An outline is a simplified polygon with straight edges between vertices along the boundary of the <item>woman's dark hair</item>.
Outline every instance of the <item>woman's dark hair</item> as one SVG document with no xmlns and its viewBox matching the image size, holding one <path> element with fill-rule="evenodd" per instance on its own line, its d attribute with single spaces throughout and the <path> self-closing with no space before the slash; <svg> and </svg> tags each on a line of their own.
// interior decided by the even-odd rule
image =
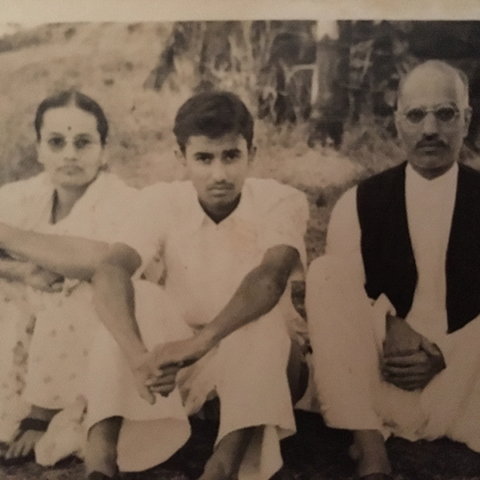
<svg viewBox="0 0 480 480">
<path fill-rule="evenodd" d="M 239 97 L 229 92 L 204 92 L 196 95 L 187 100 L 179 109 L 175 118 L 174 133 L 181 151 L 185 153 L 186 144 L 191 136 L 204 136 L 215 139 L 231 133 L 242 135 L 246 140 L 248 148 L 252 146 L 254 121 L 252 115 Z"/>
<path fill-rule="evenodd" d="M 45 112 L 50 109 L 63 107 L 73 105 L 86 112 L 90 113 L 95 116 L 97 123 L 97 130 L 100 136 L 101 146 L 105 145 L 109 127 L 107 119 L 100 105 L 94 100 L 76 90 L 66 90 L 53 95 L 43 100 L 37 108 L 34 124 L 38 142 L 41 138 L 41 129 L 43 124 L 43 120 Z"/>
</svg>

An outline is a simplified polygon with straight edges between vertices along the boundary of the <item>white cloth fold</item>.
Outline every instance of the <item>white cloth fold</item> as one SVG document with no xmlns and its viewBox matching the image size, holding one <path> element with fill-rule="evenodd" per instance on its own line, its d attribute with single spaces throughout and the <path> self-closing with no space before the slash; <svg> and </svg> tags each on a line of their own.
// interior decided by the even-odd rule
<svg viewBox="0 0 480 480">
<path fill-rule="evenodd" d="M 185 443 L 190 434 L 188 416 L 198 412 L 206 400 L 218 395 L 221 407 L 220 424 L 217 443 L 230 432 L 247 427 L 261 427 L 249 446 L 240 471 L 240 479 L 268 479 L 281 467 L 279 440 L 295 432 L 295 427 L 286 372 L 290 348 L 290 338 L 278 312 L 276 308 L 268 314 L 236 331 L 222 341 L 219 346 L 193 365 L 182 370 L 178 376 L 178 388 L 165 398 L 158 395 L 155 405 L 149 404 L 138 395 L 130 369 L 119 347 L 106 329 L 102 327 L 93 347 L 90 368 L 88 395 L 88 428 L 105 418 L 118 415 L 124 418 L 118 445 L 118 465 L 123 472 L 144 470 L 163 462 Z M 136 315 L 142 337 L 148 349 L 162 343 L 192 336 L 195 331 L 182 321 L 169 299 L 160 287 L 144 281 L 135 282 Z"/>
<path fill-rule="evenodd" d="M 345 259 L 328 255 L 312 262 L 308 273 L 306 302 L 313 353 L 314 374 L 322 411 L 326 421 L 332 427 L 354 430 L 367 429 L 381 430 L 386 438 L 391 434 L 413 440 L 438 438 L 445 436 L 468 445 L 473 450 L 480 451 L 480 413 L 478 407 L 480 400 L 480 352 L 477 345 L 480 334 L 480 318 L 475 319 L 461 329 L 451 334 L 446 334 L 435 339 L 445 358 L 447 368 L 441 372 L 421 391 L 407 392 L 383 381 L 380 374 L 385 318 L 385 304 L 372 304 L 363 291 L 361 279 L 354 275 Z"/>
<path fill-rule="evenodd" d="M 138 251 L 143 261 L 137 277 L 154 262 L 158 263 L 166 294 L 177 310 L 182 324 L 188 327 L 191 335 L 213 320 L 231 299 L 247 274 L 260 265 L 267 251 L 278 245 L 291 246 L 298 251 L 301 263 L 295 274 L 303 275 L 306 259 L 304 238 L 309 212 L 305 195 L 293 188 L 271 180 L 248 178 L 244 184 L 239 205 L 229 216 L 216 225 L 201 208 L 195 188 L 191 182 L 160 183 L 144 189 L 124 231 L 116 239 Z M 236 430 L 257 425 L 262 433 L 255 434 L 240 469 L 240 478 L 269 479 L 281 466 L 279 439 L 296 431 L 286 373 L 290 347 L 289 331 L 296 332 L 304 323 L 295 312 L 291 300 L 291 287 L 289 283 L 277 306 L 267 314 L 232 333 L 214 350 L 177 376 L 186 415 L 197 412 L 206 400 L 215 394 L 219 396 L 221 407 L 220 429 L 217 441 Z M 153 420 L 170 417 L 167 406 L 150 408 L 143 400 L 137 409 Z M 107 375 L 114 379 L 120 388 L 130 388 L 123 382 L 125 365 L 119 363 L 108 372 L 98 369 L 95 375 Z M 153 465 L 124 457 L 118 460 L 121 470 L 137 470 Z M 161 320 L 150 338 L 160 343 L 165 335 L 172 340 L 168 322 Z M 91 425 L 107 414 L 112 400 L 107 393 L 101 402 L 105 407 L 100 416 L 92 410 Z M 165 455 L 156 447 L 157 462 L 161 462 Z M 160 443 L 165 433 L 161 428 L 156 434 Z M 152 436 L 148 442 L 155 447 L 158 441 Z M 134 438 L 128 441 L 124 431 L 125 445 L 130 445 Z"/>
</svg>

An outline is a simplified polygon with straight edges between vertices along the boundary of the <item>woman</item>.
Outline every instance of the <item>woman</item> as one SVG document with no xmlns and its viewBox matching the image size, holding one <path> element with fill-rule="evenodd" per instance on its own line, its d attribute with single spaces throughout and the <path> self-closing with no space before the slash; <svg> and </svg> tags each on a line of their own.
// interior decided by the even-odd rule
<svg viewBox="0 0 480 480">
<path fill-rule="evenodd" d="M 1 335 L 0 346 L 5 367 L 0 372 L 0 433 L 12 432 L 12 425 L 18 425 L 18 415 L 24 414 L 26 401 L 32 407 L 13 435 L 4 454 L 4 461 L 12 462 L 29 456 L 56 413 L 80 401 L 83 390 L 83 379 L 96 320 L 84 314 L 85 304 L 91 302 L 91 291 L 86 282 L 67 279 L 39 267 L 27 258 L 10 258 L 7 253 L 0 260 L 0 276 L 7 280 L 0 281 L 4 301 L 16 311 L 1 319 L 0 324 L 6 335 Z M 8 184 L 0 189 L 0 220 L 15 227 L 46 233 L 75 236 L 107 242 L 114 238 L 137 191 L 105 171 L 104 149 L 108 132 L 108 122 L 102 109 L 94 100 L 75 90 L 61 92 L 44 100 L 38 107 L 35 119 L 39 162 L 44 166 L 44 172 L 32 179 Z M 24 366 L 28 348 L 28 369 L 25 375 Z M 33 321 L 35 326 L 29 345 Z"/>
</svg>

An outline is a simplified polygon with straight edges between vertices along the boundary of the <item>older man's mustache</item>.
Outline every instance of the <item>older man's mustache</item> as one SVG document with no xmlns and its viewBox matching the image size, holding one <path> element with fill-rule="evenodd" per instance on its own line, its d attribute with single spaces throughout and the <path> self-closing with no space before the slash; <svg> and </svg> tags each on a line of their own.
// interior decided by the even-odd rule
<svg viewBox="0 0 480 480">
<path fill-rule="evenodd" d="M 430 147 L 441 148 L 448 148 L 448 146 L 446 143 L 439 139 L 423 139 L 417 143 L 416 148 L 426 148 Z"/>
</svg>

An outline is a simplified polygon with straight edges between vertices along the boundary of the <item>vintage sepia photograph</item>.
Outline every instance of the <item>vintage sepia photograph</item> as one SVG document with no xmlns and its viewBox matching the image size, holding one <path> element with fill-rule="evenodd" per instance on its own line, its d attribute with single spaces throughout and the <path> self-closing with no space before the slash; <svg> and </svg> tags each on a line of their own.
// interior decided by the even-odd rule
<svg viewBox="0 0 480 480">
<path fill-rule="evenodd" d="M 0 25 L 0 480 L 472 480 L 480 478 L 480 71 L 480 20 L 463 20 L 320 15 L 243 19 L 46 20 L 32 16 Z"/>
</svg>

